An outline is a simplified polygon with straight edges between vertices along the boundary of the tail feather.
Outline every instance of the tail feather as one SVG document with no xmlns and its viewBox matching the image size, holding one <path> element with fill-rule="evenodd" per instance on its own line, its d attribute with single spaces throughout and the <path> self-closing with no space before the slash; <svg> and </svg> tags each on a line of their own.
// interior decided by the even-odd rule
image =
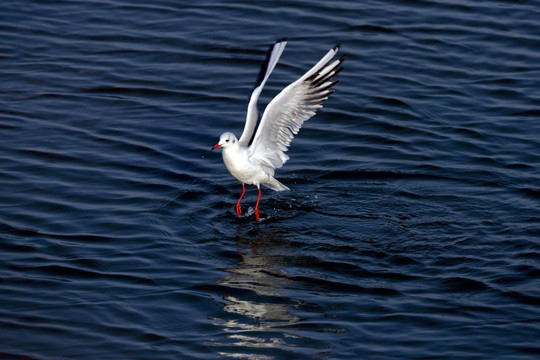
<svg viewBox="0 0 540 360">
<path fill-rule="evenodd" d="M 269 188 L 276 191 L 281 191 L 290 190 L 289 188 L 274 178 L 272 177 L 270 177 L 267 181 L 260 183 L 263 185 L 264 185 Z"/>
</svg>

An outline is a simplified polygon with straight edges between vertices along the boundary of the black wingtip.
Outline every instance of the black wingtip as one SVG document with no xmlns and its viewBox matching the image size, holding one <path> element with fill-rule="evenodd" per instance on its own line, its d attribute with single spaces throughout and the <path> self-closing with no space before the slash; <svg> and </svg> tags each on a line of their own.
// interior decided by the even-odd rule
<svg viewBox="0 0 540 360">
<path fill-rule="evenodd" d="M 286 38 L 280 38 L 274 43 L 269 45 L 269 47 L 267 51 L 266 57 L 264 61 L 261 66 L 261 68 L 254 87 L 255 88 L 259 86 L 263 80 L 266 73 L 266 70 L 268 66 L 270 59 L 271 54 L 276 45 L 285 41 L 287 41 Z"/>
<path fill-rule="evenodd" d="M 334 47 L 333 46 L 333 50 L 339 51 L 339 50 L 341 46 L 341 42 L 338 41 Z"/>
</svg>

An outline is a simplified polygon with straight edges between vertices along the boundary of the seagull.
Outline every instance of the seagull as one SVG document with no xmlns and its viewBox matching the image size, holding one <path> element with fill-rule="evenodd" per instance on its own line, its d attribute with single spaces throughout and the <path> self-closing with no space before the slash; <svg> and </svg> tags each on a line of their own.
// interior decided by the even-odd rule
<svg viewBox="0 0 540 360">
<path fill-rule="evenodd" d="M 231 175 L 242 183 L 242 193 L 236 205 L 237 217 L 241 215 L 241 201 L 245 193 L 245 185 L 255 185 L 258 189 L 258 196 L 255 208 L 255 218 L 259 220 L 259 204 L 261 197 L 261 184 L 275 191 L 289 190 L 289 188 L 274 178 L 275 169 L 281 168 L 290 157 L 285 154 L 295 134 L 297 134 L 303 123 L 315 115 L 316 111 L 322 107 L 322 103 L 335 91 L 331 89 L 338 81 L 333 78 L 343 69 L 341 64 L 345 57 L 336 58 L 339 48 L 339 43 L 330 50 L 313 67 L 297 80 L 290 84 L 271 100 L 264 112 L 254 137 L 253 134 L 259 118 L 257 104 L 259 96 L 270 75 L 277 64 L 287 43 L 284 38 L 271 45 L 257 81 L 249 100 L 245 125 L 240 140 L 232 132 L 226 132 L 221 135 L 219 141 L 212 149 L 222 148 L 222 154 L 225 165 Z"/>
</svg>

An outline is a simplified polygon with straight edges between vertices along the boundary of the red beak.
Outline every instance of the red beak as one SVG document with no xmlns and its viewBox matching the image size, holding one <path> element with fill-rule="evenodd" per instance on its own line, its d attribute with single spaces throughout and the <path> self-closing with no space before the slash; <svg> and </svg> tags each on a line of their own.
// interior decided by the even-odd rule
<svg viewBox="0 0 540 360">
<path fill-rule="evenodd" d="M 214 145 L 211 150 L 213 150 L 222 146 L 222 144 L 221 146 L 218 142 L 218 144 Z"/>
</svg>

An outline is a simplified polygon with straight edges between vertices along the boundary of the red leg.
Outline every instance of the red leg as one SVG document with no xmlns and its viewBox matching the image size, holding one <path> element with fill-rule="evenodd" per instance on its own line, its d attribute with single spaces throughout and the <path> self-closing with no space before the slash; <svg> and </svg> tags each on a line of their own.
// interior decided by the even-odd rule
<svg viewBox="0 0 540 360">
<path fill-rule="evenodd" d="M 258 198 L 256 204 L 255 211 L 255 215 L 257 222 L 259 219 L 259 213 L 258 209 L 259 203 L 261 196 L 261 191 L 259 186 L 258 191 Z"/>
<path fill-rule="evenodd" d="M 245 193 L 245 186 L 242 182 L 243 191 L 238 201 L 236 206 L 237 216 L 240 217 L 241 213 L 241 208 L 240 204 L 243 197 Z"/>
</svg>

